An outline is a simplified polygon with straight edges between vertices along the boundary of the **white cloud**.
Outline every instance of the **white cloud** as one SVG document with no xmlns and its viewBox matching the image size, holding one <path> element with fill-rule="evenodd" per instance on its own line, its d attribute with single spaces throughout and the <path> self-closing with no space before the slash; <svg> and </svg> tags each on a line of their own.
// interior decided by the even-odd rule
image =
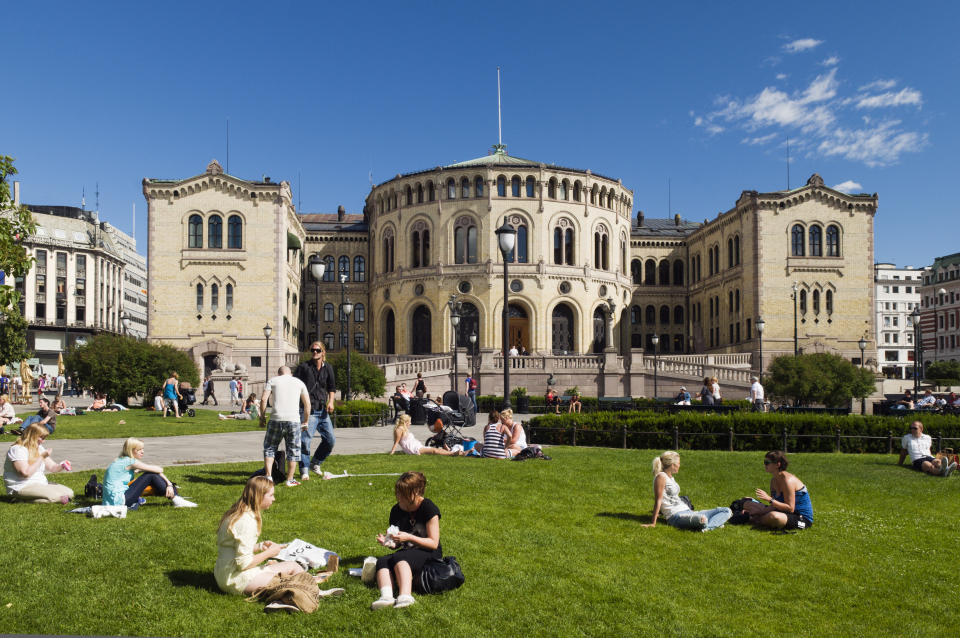
<svg viewBox="0 0 960 638">
<path fill-rule="evenodd" d="M 840 156 L 846 159 L 862 162 L 871 167 L 887 165 L 896 162 L 901 154 L 907 152 L 917 152 L 927 145 L 927 135 L 899 129 L 900 120 L 888 120 L 871 127 L 856 129 L 838 128 L 820 142 L 817 150 L 826 156 Z"/>
<path fill-rule="evenodd" d="M 862 186 L 860 183 L 850 180 L 848 180 L 833 186 L 833 189 L 836 190 L 847 193 L 862 192 Z"/>
<path fill-rule="evenodd" d="M 783 50 L 789 53 L 796 53 L 812 49 L 823 43 L 823 41 L 810 38 L 805 38 L 803 39 L 798 39 L 788 43 L 783 46 Z"/>
<path fill-rule="evenodd" d="M 777 137 L 778 134 L 774 132 L 767 135 L 756 137 L 750 137 L 744 138 L 740 143 L 752 146 L 765 144 L 770 141 Z"/>
<path fill-rule="evenodd" d="M 905 88 L 897 92 L 886 92 L 878 95 L 862 96 L 857 100 L 856 108 L 872 108 L 911 105 L 922 106 L 922 96 L 919 91 L 909 88 Z"/>
<path fill-rule="evenodd" d="M 788 75 L 784 73 L 779 73 L 775 76 L 777 80 L 784 80 L 788 78 Z"/>
<path fill-rule="evenodd" d="M 820 63 L 821 65 L 826 67 L 835 66 L 839 63 L 840 59 L 836 56 L 832 56 L 827 58 Z"/>
<path fill-rule="evenodd" d="M 878 80 L 859 87 L 859 91 L 863 92 L 867 91 L 876 90 L 886 91 L 892 88 L 897 84 L 896 80 Z"/>
</svg>

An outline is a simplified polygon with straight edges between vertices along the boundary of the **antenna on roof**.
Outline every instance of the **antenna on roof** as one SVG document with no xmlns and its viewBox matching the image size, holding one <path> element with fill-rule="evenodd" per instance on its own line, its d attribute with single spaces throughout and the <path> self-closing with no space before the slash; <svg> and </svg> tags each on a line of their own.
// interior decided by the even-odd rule
<svg viewBox="0 0 960 638">
<path fill-rule="evenodd" d="M 230 137 L 229 116 L 226 119 L 226 151 L 225 172 L 229 175 L 229 135 Z"/>
<path fill-rule="evenodd" d="M 498 101 L 498 145 L 502 148 L 502 128 L 501 105 L 501 91 L 500 72 L 500 68 L 498 65 L 497 70 L 497 79 Z"/>
<path fill-rule="evenodd" d="M 787 190 L 790 191 L 790 149 L 789 138 L 787 138 L 786 147 L 786 162 L 787 184 Z"/>
<path fill-rule="evenodd" d="M 84 210 L 85 208 L 85 185 L 84 187 L 83 185 L 82 190 L 81 209 Z"/>
<path fill-rule="evenodd" d="M 99 211 L 99 184 L 100 183 L 96 182 L 95 199 L 96 206 L 96 210 Z"/>
<path fill-rule="evenodd" d="M 301 204 L 302 187 L 301 182 L 301 170 L 298 169 L 298 194 L 297 209 L 298 213 L 302 213 Z"/>
</svg>

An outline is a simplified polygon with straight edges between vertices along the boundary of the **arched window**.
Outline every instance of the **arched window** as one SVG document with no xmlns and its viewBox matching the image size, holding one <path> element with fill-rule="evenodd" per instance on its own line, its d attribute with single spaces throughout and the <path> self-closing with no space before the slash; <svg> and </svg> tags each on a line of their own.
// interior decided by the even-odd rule
<svg viewBox="0 0 960 638">
<path fill-rule="evenodd" d="M 804 243 L 805 234 L 804 229 L 801 225 L 797 224 L 793 226 L 791 233 L 791 256 L 805 256 L 805 241 Z"/>
<path fill-rule="evenodd" d="M 551 178 L 548 183 L 548 198 L 552 199 L 556 199 L 557 180 L 555 178 Z"/>
<path fill-rule="evenodd" d="M 840 257 L 839 238 L 839 228 L 835 225 L 831 225 L 827 227 L 826 236 L 827 256 L 832 257 Z"/>
<path fill-rule="evenodd" d="M 332 303 L 326 303 L 323 308 L 324 314 L 324 322 L 330 322 L 334 321 L 334 307 Z"/>
<path fill-rule="evenodd" d="M 814 290 L 812 294 L 813 306 L 813 311 L 815 315 L 820 313 L 820 290 Z"/>
<path fill-rule="evenodd" d="M 425 222 L 421 220 L 415 223 L 412 228 L 411 245 L 411 268 L 427 267 L 430 263 L 430 232 Z"/>
<path fill-rule="evenodd" d="M 354 259 L 354 281 L 359 282 L 365 282 L 365 258 L 361 256 L 356 256 Z"/>
<path fill-rule="evenodd" d="M 582 190 L 580 182 L 576 181 L 574 184 L 573 193 L 573 198 L 575 202 L 580 202 L 582 197 Z"/>
<path fill-rule="evenodd" d="M 682 259 L 678 259 L 674 261 L 673 268 L 673 283 L 678 286 L 683 285 L 684 281 L 684 263 Z"/>
<path fill-rule="evenodd" d="M 630 321 L 632 325 L 639 325 L 641 322 L 641 310 L 639 306 L 633 305 L 635 306 L 631 306 L 630 313 Z"/>
<path fill-rule="evenodd" d="M 594 239 L 594 268 L 608 270 L 609 268 L 609 241 L 606 228 L 602 226 L 595 232 Z"/>
<path fill-rule="evenodd" d="M 231 215 L 228 219 L 228 248 L 233 249 L 242 249 L 242 218 L 237 215 Z"/>
<path fill-rule="evenodd" d="M 456 199 L 456 181 L 452 178 L 447 179 L 447 199 Z"/>
<path fill-rule="evenodd" d="M 329 255 L 324 258 L 325 264 L 325 268 L 323 277 L 323 281 L 327 282 L 331 282 L 336 281 L 335 261 L 333 256 Z"/>
<path fill-rule="evenodd" d="M 427 193 L 428 201 L 431 202 L 435 201 L 436 197 L 435 191 L 435 187 L 432 180 L 427 183 Z"/>
<path fill-rule="evenodd" d="M 470 179 L 464 176 L 461 180 L 461 198 L 470 198 Z"/>
<path fill-rule="evenodd" d="M 218 249 L 222 248 L 222 218 L 218 215 L 211 215 L 208 220 L 208 248 L 213 248 Z"/>
<path fill-rule="evenodd" d="M 554 258 L 553 263 L 559 265 L 563 263 L 563 230 L 559 227 L 554 228 L 554 234 L 553 238 L 554 242 Z"/>
<path fill-rule="evenodd" d="M 422 184 L 417 183 L 417 203 L 423 203 L 424 201 L 424 192 Z"/>
<path fill-rule="evenodd" d="M 350 261 L 349 256 L 343 255 L 339 257 L 338 264 L 338 280 L 343 278 L 344 274 L 346 277 L 349 281 L 350 269 Z"/>
<path fill-rule="evenodd" d="M 671 316 L 671 312 L 669 307 L 665 305 L 660 308 L 660 325 L 666 325 L 670 324 Z"/>
<path fill-rule="evenodd" d="M 719 245 L 714 247 L 714 266 L 713 270 L 714 274 L 719 273 L 720 269 L 720 249 Z"/>
<path fill-rule="evenodd" d="M 505 177 L 501 175 L 497 177 L 496 183 L 497 185 L 497 196 L 502 197 L 506 195 Z"/>
<path fill-rule="evenodd" d="M 609 270 L 609 238 L 607 234 L 603 234 L 601 238 L 601 249 L 602 265 L 602 269 Z"/>
<path fill-rule="evenodd" d="M 535 179 L 531 176 L 526 177 L 526 196 L 529 198 L 533 198 L 535 195 Z"/>
<path fill-rule="evenodd" d="M 361 302 L 355 305 L 353 314 L 355 319 L 355 323 L 361 323 L 365 321 L 365 307 Z"/>
<path fill-rule="evenodd" d="M 323 338 L 324 344 L 327 351 L 331 351 L 335 350 L 335 333 L 328 332 L 323 334 Z"/>
<path fill-rule="evenodd" d="M 475 185 L 474 189 L 475 197 L 479 198 L 484 196 L 484 181 L 482 177 L 479 176 L 475 178 Z"/>
<path fill-rule="evenodd" d="M 514 197 L 521 197 L 521 181 L 519 176 L 514 175 L 511 180 L 511 195 Z"/>
<path fill-rule="evenodd" d="M 656 263 L 652 258 L 645 261 L 644 272 L 644 285 L 656 285 Z"/>
<path fill-rule="evenodd" d="M 734 264 L 738 266 L 741 262 L 740 243 L 740 238 L 738 234 L 734 238 Z"/>
<path fill-rule="evenodd" d="M 834 309 L 834 296 L 832 290 L 827 290 L 825 294 L 825 301 L 826 311 L 828 314 L 832 314 Z M 951 319 L 954 317 L 951 315 Z"/>
<path fill-rule="evenodd" d="M 810 256 L 813 257 L 818 257 L 822 256 L 822 228 L 818 225 L 814 225 L 810 227 L 809 232 Z"/>
<path fill-rule="evenodd" d="M 678 325 L 682 325 L 684 322 L 684 308 L 678 304 L 674 309 L 674 324 Z"/>
<path fill-rule="evenodd" d="M 571 228 L 567 228 L 564 232 L 564 257 L 566 265 L 574 265 L 574 230 Z"/>
<path fill-rule="evenodd" d="M 635 259 L 631 261 L 631 274 L 632 284 L 638 285 L 642 283 L 642 263 L 639 259 Z"/>
<path fill-rule="evenodd" d="M 734 295 L 733 291 L 728 291 L 728 313 L 732 314 L 734 311 Z"/>
<path fill-rule="evenodd" d="M 383 264 L 384 272 L 394 272 L 394 257 L 393 253 L 394 247 L 394 237 L 391 230 L 383 237 L 383 252 L 384 260 Z"/>
<path fill-rule="evenodd" d="M 413 201 L 413 193 L 412 189 L 410 185 L 407 185 L 406 190 L 406 204 L 411 206 L 414 202 Z"/>
<path fill-rule="evenodd" d="M 712 276 L 714 273 L 713 246 L 708 249 L 708 276 Z"/>
<path fill-rule="evenodd" d="M 598 187 L 595 183 L 590 192 L 589 201 L 590 204 L 596 204 L 597 200 Z"/>
<path fill-rule="evenodd" d="M 728 268 L 732 268 L 734 265 L 734 245 L 733 238 L 728 238 L 727 244 L 728 256 Z"/>
<path fill-rule="evenodd" d="M 652 326 L 656 324 L 656 308 L 652 305 L 647 305 L 645 309 L 645 322 L 648 326 Z"/>
<path fill-rule="evenodd" d="M 471 263 L 477 263 L 477 229 L 475 221 L 471 218 L 467 216 L 462 216 L 456 221 L 454 229 L 454 239 L 455 263 L 460 264 Z"/>
<path fill-rule="evenodd" d="M 670 285 L 670 264 L 668 260 L 664 260 L 660 262 L 658 267 L 659 275 L 659 285 L 667 286 Z"/>
<path fill-rule="evenodd" d="M 198 283 L 196 286 L 196 304 L 198 313 L 201 312 L 204 304 L 204 288 L 203 284 Z"/>
<path fill-rule="evenodd" d="M 569 184 L 568 180 L 564 179 L 560 184 L 560 200 L 569 200 Z"/>
<path fill-rule="evenodd" d="M 211 311 L 216 313 L 219 307 L 219 285 L 215 283 L 211 285 Z"/>
<path fill-rule="evenodd" d="M 188 248 L 203 248 L 203 221 L 200 215 L 195 214 L 190 216 L 188 224 Z"/>
<path fill-rule="evenodd" d="M 516 262 L 521 263 L 528 263 L 528 229 L 526 224 L 521 224 L 517 227 L 516 250 Z"/>
<path fill-rule="evenodd" d="M 807 291 L 802 289 L 799 292 L 799 309 L 801 314 L 805 314 L 807 311 Z"/>
<path fill-rule="evenodd" d="M 225 288 L 225 295 L 226 309 L 228 313 L 232 311 L 233 307 L 233 296 L 234 290 L 233 285 L 228 283 Z"/>
<path fill-rule="evenodd" d="M 560 219 L 558 225 L 554 229 L 554 264 L 560 264 L 573 265 L 574 253 L 573 245 L 574 235 L 572 224 L 566 219 Z"/>
<path fill-rule="evenodd" d="M 741 305 L 740 302 L 740 290 L 736 289 L 734 293 L 734 312 L 739 314 Z"/>
</svg>

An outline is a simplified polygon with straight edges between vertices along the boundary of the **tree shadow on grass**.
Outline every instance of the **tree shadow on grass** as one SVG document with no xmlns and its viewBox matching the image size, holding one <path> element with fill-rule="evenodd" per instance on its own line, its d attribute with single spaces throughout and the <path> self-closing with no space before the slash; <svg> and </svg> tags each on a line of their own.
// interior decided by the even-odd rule
<svg viewBox="0 0 960 638">
<path fill-rule="evenodd" d="M 186 481 L 202 483 L 212 485 L 243 485 L 247 482 L 247 478 L 231 478 L 215 475 L 204 476 L 198 475 L 189 475 L 185 476 Z M 249 473 L 242 476 L 248 477 Z"/>
<path fill-rule="evenodd" d="M 652 521 L 652 517 L 649 515 L 642 516 L 626 512 L 600 512 L 595 515 L 599 517 L 605 517 L 631 521 L 648 523 Z"/>
<path fill-rule="evenodd" d="M 172 585 L 176 587 L 192 587 L 199 590 L 204 590 L 218 594 L 226 594 L 219 587 L 212 572 L 208 571 L 186 570 L 175 570 L 165 572 Z"/>
</svg>

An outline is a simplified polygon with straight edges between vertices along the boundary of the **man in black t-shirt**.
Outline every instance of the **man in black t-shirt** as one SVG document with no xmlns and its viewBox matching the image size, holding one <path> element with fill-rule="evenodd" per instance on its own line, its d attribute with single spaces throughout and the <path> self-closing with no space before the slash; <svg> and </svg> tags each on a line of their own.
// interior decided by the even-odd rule
<svg viewBox="0 0 960 638">
<path fill-rule="evenodd" d="M 335 386 L 335 375 L 332 366 L 325 361 L 325 349 L 322 343 L 316 341 L 310 345 L 311 360 L 300 364 L 293 375 L 306 385 L 310 397 L 311 411 L 307 426 L 301 433 L 301 454 L 300 458 L 301 480 L 308 480 L 311 467 L 315 473 L 322 473 L 321 465 L 332 451 L 335 443 L 334 429 L 330 415 L 334 410 Z M 310 443 L 315 433 L 319 434 L 321 438 L 311 460 Z"/>
</svg>

